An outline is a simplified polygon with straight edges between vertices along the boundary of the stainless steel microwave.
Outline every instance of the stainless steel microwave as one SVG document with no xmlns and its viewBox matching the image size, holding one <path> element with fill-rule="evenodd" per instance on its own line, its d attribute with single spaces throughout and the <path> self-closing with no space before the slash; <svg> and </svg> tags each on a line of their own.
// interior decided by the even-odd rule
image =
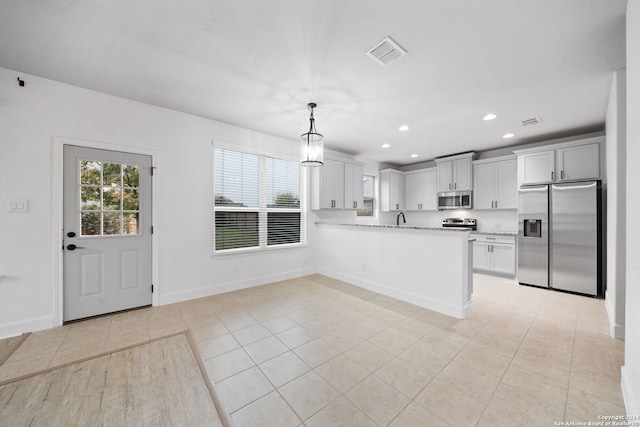
<svg viewBox="0 0 640 427">
<path fill-rule="evenodd" d="M 472 209 L 472 191 L 467 190 L 465 191 L 439 192 L 437 195 L 438 205 L 438 210 L 463 209 Z"/>
</svg>

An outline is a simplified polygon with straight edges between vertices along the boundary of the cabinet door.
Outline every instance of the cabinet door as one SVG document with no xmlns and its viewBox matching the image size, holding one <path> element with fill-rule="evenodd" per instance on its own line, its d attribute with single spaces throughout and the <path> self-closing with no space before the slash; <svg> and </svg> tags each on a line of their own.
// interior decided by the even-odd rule
<svg viewBox="0 0 640 427">
<path fill-rule="evenodd" d="M 560 181 L 569 180 L 592 179 L 597 179 L 600 177 L 599 162 L 599 144 L 595 143 L 574 147 L 563 148 L 557 150 L 557 171 L 558 175 L 555 179 Z"/>
<path fill-rule="evenodd" d="M 521 168 L 521 184 L 529 184 L 550 182 L 554 180 L 555 176 L 554 170 L 555 166 L 555 158 L 554 151 L 546 151 L 519 155 L 518 160 L 518 167 Z"/>
<path fill-rule="evenodd" d="M 486 270 L 490 270 L 491 266 L 491 259 L 489 249 L 490 244 L 481 242 L 473 242 L 473 268 L 476 269 Z"/>
<path fill-rule="evenodd" d="M 517 163 L 515 159 L 498 162 L 495 165 L 495 197 L 494 208 L 503 209 L 517 209 L 517 197 L 518 193 L 517 178 Z"/>
<path fill-rule="evenodd" d="M 344 206 L 344 163 L 327 159 L 326 158 L 321 170 L 321 186 L 320 209 L 342 209 Z"/>
<path fill-rule="evenodd" d="M 391 172 L 390 175 L 390 193 L 389 197 L 390 203 L 390 210 L 404 210 L 404 177 L 402 174 Z"/>
<path fill-rule="evenodd" d="M 513 275 L 515 274 L 515 245 L 492 244 L 491 246 L 492 264 L 491 269 L 495 272 Z"/>
<path fill-rule="evenodd" d="M 453 173 L 453 190 L 472 190 L 472 167 L 471 158 L 463 158 L 461 159 L 455 159 L 453 163 L 454 170 Z"/>
<path fill-rule="evenodd" d="M 437 181 L 438 185 L 438 191 L 448 191 L 453 190 L 452 180 L 453 168 L 453 163 L 454 162 L 450 161 L 437 162 L 437 171 L 438 177 Z"/>
<path fill-rule="evenodd" d="M 405 197 L 404 204 L 406 210 L 437 210 L 437 174 L 435 169 L 430 169 L 415 173 L 410 173 L 405 176 Z"/>
<path fill-rule="evenodd" d="M 473 209 L 493 209 L 495 200 L 494 191 L 495 185 L 494 180 L 495 170 L 494 163 L 485 163 L 481 164 L 477 164 L 473 166 L 474 181 L 473 202 Z"/>
<path fill-rule="evenodd" d="M 422 200 L 422 210 L 426 210 L 437 211 L 437 173 L 435 169 L 433 169 L 423 173 L 422 186 L 423 199 Z"/>
<path fill-rule="evenodd" d="M 405 208 L 412 211 L 421 209 L 421 205 L 423 202 L 423 193 L 421 188 L 423 179 L 422 173 L 416 173 L 414 174 L 409 174 L 405 176 L 405 192 L 406 196 L 405 201 Z"/>
<path fill-rule="evenodd" d="M 344 165 L 344 209 L 359 209 L 363 207 L 363 166 L 346 163 Z"/>
</svg>

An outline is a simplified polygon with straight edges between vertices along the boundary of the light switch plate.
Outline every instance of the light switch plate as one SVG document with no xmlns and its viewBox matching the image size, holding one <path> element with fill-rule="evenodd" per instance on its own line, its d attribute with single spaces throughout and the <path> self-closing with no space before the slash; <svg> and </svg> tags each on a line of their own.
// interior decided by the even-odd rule
<svg viewBox="0 0 640 427">
<path fill-rule="evenodd" d="M 29 201 L 27 200 L 8 200 L 7 205 L 7 211 L 10 213 L 25 213 L 29 211 Z"/>
</svg>

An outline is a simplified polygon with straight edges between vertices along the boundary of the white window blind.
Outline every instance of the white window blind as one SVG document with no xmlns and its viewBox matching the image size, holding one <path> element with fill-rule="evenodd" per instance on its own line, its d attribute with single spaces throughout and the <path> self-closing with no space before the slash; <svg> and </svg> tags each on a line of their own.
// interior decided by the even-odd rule
<svg viewBox="0 0 640 427">
<path fill-rule="evenodd" d="M 257 249 L 283 245 L 298 245 L 304 243 L 304 213 L 302 207 L 300 166 L 298 162 L 220 148 L 215 148 L 214 153 L 214 178 L 215 252 L 248 249 Z"/>
</svg>

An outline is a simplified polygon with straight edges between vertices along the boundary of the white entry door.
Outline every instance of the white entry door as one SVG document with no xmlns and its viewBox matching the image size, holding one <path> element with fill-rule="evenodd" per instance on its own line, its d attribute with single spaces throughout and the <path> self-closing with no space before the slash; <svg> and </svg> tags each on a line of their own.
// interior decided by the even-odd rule
<svg viewBox="0 0 640 427">
<path fill-rule="evenodd" d="M 150 156 L 64 145 L 64 243 L 64 322 L 151 304 L 152 300 L 151 182 L 152 164 Z"/>
</svg>

